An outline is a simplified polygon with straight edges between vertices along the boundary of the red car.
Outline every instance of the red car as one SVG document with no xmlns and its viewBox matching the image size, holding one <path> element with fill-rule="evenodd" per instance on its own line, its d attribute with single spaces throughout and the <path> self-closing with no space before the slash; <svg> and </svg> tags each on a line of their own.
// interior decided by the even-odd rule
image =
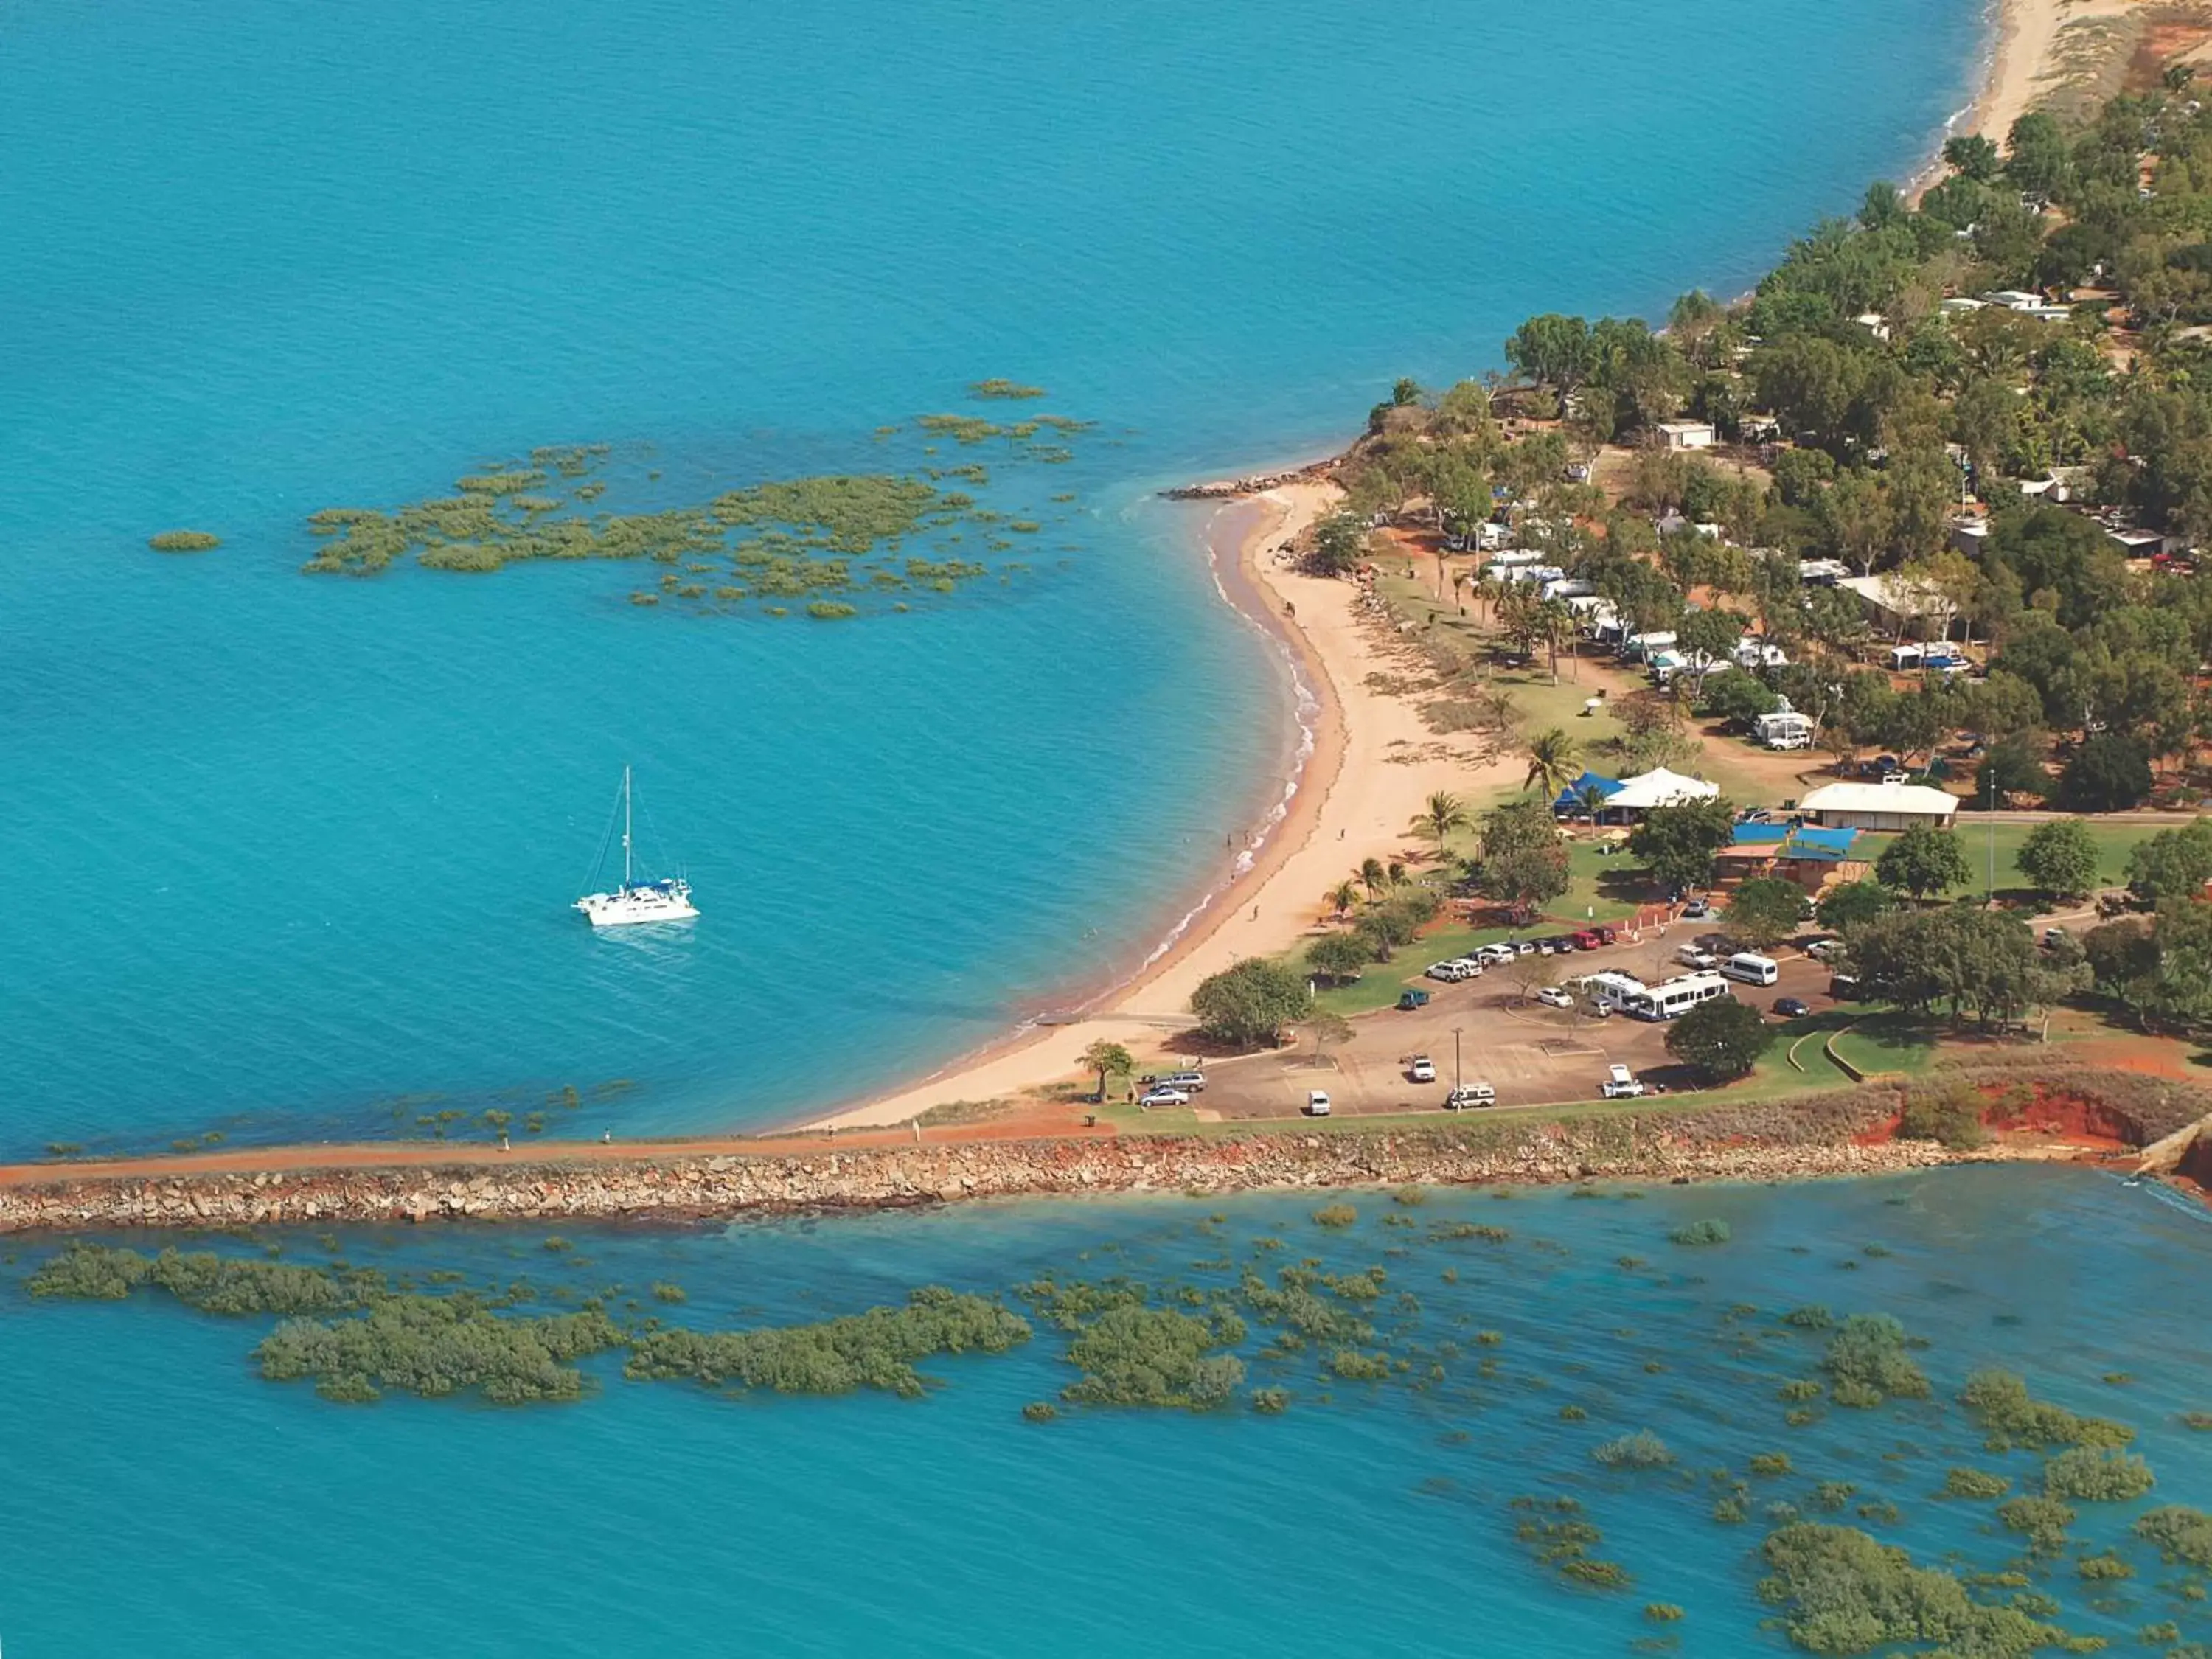
<svg viewBox="0 0 2212 1659">
<path fill-rule="evenodd" d="M 1606 941 L 1599 932 L 1590 930 L 1577 931 L 1570 936 L 1570 941 L 1577 951 L 1594 951 Z"/>
</svg>

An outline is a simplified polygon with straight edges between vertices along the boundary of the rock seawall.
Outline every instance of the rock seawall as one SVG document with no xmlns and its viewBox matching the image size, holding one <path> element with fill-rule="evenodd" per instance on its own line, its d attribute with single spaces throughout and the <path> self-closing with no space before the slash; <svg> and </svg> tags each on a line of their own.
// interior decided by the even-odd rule
<svg viewBox="0 0 2212 1659">
<path fill-rule="evenodd" d="M 1210 1193 L 1417 1183 L 1550 1183 L 1584 1178 L 1765 1181 L 1887 1172 L 1958 1161 L 1933 1144 L 1720 1139 L 1619 1118 L 1532 1126 L 1517 1136 L 1434 1132 L 984 1142 L 763 1155 L 458 1164 L 283 1173 L 67 1177 L 0 1188 L 0 1232 L 441 1220 L 671 1219 L 908 1206 L 983 1198 L 1176 1191 Z"/>
</svg>

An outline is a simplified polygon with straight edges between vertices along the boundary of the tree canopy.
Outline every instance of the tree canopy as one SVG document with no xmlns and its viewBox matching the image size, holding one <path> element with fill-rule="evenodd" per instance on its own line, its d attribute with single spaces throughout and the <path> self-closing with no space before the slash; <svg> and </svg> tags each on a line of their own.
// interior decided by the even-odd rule
<svg viewBox="0 0 2212 1659">
<path fill-rule="evenodd" d="M 1715 798 L 1653 808 L 1629 836 L 1628 850 L 1644 861 L 1654 880 L 1670 893 L 1711 884 L 1717 850 L 1733 841 L 1735 809 L 1723 799 Z"/>
<path fill-rule="evenodd" d="M 1715 1080 L 1729 1081 L 1748 1074 L 1774 1042 L 1777 1033 L 1756 1010 L 1732 997 L 1719 997 L 1697 1006 L 1670 1024 L 1665 1041 L 1668 1051 Z"/>
<path fill-rule="evenodd" d="M 1968 882 L 1971 869 L 1957 834 L 1923 824 L 1914 824 L 1901 833 L 1877 857 L 1875 872 L 1882 884 L 1920 899 Z"/>
<path fill-rule="evenodd" d="M 1304 1018 L 1312 1006 L 1306 979 L 1285 964 L 1261 958 L 1247 958 L 1202 981 L 1192 994 L 1191 1006 L 1203 1033 L 1219 1041 L 1240 1046 L 1276 1043 L 1283 1029 Z"/>
</svg>

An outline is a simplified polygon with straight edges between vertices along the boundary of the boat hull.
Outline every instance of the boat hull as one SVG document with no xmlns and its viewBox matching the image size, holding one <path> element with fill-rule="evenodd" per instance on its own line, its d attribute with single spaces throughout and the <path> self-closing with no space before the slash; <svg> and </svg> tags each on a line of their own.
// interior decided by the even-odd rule
<svg viewBox="0 0 2212 1659">
<path fill-rule="evenodd" d="M 651 890 L 589 895 L 577 901 L 575 905 L 594 928 L 686 921 L 696 918 L 700 912 L 690 902 L 689 895 Z"/>
</svg>

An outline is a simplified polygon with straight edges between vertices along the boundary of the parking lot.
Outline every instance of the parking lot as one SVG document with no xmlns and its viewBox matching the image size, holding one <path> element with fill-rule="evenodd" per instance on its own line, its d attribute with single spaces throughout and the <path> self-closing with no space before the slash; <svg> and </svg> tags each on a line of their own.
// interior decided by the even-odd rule
<svg viewBox="0 0 2212 1659">
<path fill-rule="evenodd" d="M 1310 1090 L 1326 1090 L 1336 1116 L 1439 1109 L 1455 1077 L 1492 1085 L 1501 1107 L 1597 1098 L 1608 1065 L 1625 1064 L 1656 1090 L 1696 1086 L 1696 1079 L 1665 1050 L 1668 1025 L 1618 1015 L 1601 1018 L 1545 1006 L 1534 1000 L 1534 985 L 1613 968 L 1652 981 L 1686 970 L 1674 957 L 1698 931 L 1690 925 L 1674 927 L 1672 939 L 1551 958 L 1541 966 L 1508 967 L 1458 984 L 1425 981 L 1432 1000 L 1415 1012 L 1385 1011 L 1352 1021 L 1352 1037 L 1317 1051 L 1310 1037 L 1284 1051 L 1209 1064 L 1201 1108 L 1224 1119 L 1283 1117 L 1303 1111 Z M 1796 996 L 1817 1013 L 1833 1008 L 1826 967 L 1800 954 L 1777 953 L 1780 981 L 1768 988 L 1732 983 L 1732 994 L 1765 1012 L 1778 997 Z M 1432 1085 L 1411 1082 L 1407 1067 L 1414 1054 L 1427 1054 L 1437 1070 Z M 1528 975 L 1530 988 L 1524 995 L 1520 973 Z"/>
</svg>

